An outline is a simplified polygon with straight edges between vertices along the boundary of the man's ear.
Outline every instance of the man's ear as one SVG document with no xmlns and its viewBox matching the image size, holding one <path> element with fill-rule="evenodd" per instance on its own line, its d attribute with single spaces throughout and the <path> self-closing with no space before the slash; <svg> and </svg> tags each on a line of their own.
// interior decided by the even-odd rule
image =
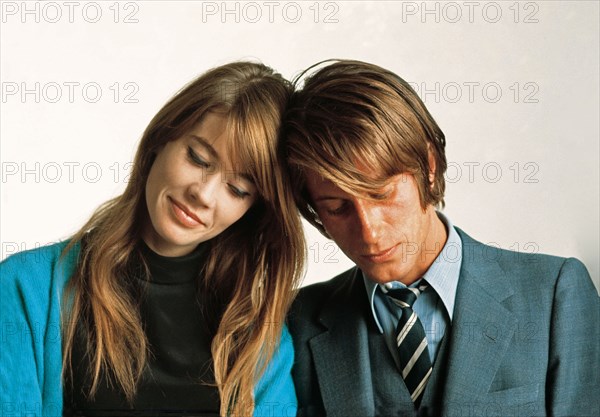
<svg viewBox="0 0 600 417">
<path fill-rule="evenodd" d="M 427 144 L 428 154 L 429 174 L 428 176 L 431 189 L 432 188 L 434 187 L 434 183 L 436 170 L 436 163 L 432 148 L 430 143 Z"/>
</svg>

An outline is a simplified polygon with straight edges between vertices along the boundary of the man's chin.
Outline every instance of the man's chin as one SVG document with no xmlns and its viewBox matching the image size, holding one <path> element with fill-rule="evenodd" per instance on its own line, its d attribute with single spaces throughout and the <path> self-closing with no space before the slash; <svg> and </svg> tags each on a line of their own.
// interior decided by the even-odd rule
<svg viewBox="0 0 600 417">
<path fill-rule="evenodd" d="M 415 281 L 418 277 L 414 279 L 410 278 L 410 273 L 400 266 L 390 263 L 378 265 L 359 265 L 359 267 L 365 276 L 372 281 L 379 284 L 384 284 L 389 282 L 398 281 L 408 285 Z"/>
<path fill-rule="evenodd" d="M 359 265 L 360 268 L 365 276 L 372 281 L 379 284 L 383 284 L 394 281 L 398 280 L 399 276 L 395 272 L 391 265 L 374 265 Z"/>
</svg>

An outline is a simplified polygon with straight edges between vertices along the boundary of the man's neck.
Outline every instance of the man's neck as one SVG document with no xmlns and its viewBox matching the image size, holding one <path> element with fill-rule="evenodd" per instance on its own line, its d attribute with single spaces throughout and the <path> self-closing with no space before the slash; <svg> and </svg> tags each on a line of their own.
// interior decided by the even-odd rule
<svg viewBox="0 0 600 417">
<path fill-rule="evenodd" d="M 448 237 L 448 232 L 444 223 L 438 216 L 434 208 L 432 206 L 428 207 L 429 217 L 428 233 L 418 249 L 418 261 L 415 270 L 409 275 L 398 280 L 408 286 L 421 279 L 434 262 L 443 249 Z"/>
</svg>

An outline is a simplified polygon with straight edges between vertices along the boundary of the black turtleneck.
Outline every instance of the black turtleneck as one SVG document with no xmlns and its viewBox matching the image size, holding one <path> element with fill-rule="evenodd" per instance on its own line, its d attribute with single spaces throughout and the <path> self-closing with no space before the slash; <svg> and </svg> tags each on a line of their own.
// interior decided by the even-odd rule
<svg viewBox="0 0 600 417">
<path fill-rule="evenodd" d="M 72 383 L 65 384 L 65 394 L 64 415 L 109 416 L 129 416 L 218 415 L 219 409 L 218 391 L 215 386 L 210 347 L 212 336 L 204 319 L 198 295 L 198 274 L 206 257 L 206 245 L 200 245 L 193 253 L 180 257 L 164 257 L 154 252 L 142 241 L 140 251 L 151 273 L 147 277 L 142 268 L 134 268 L 133 290 L 140 295 L 140 312 L 150 349 L 150 354 L 132 405 L 128 404 L 123 393 L 115 384 L 110 385 L 105 374 L 93 400 L 87 397 L 91 380 L 88 374 L 90 367 L 85 351 L 83 339 L 79 337 L 73 351 L 74 374 Z"/>
</svg>

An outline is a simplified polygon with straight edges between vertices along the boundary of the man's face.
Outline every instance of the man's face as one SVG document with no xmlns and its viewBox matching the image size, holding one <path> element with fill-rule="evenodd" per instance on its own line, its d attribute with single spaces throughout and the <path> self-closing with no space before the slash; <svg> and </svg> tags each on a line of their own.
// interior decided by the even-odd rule
<svg viewBox="0 0 600 417">
<path fill-rule="evenodd" d="M 421 206 L 418 189 L 413 174 L 402 174 L 392 177 L 387 185 L 376 194 L 373 199 L 358 197 L 348 194 L 329 180 L 325 180 L 312 170 L 307 173 L 307 187 L 312 202 L 327 232 L 349 258 L 372 280 L 379 283 L 398 281 L 409 284 L 420 278 L 433 262 L 445 243 L 447 232 L 430 204 L 424 211 Z"/>
</svg>

